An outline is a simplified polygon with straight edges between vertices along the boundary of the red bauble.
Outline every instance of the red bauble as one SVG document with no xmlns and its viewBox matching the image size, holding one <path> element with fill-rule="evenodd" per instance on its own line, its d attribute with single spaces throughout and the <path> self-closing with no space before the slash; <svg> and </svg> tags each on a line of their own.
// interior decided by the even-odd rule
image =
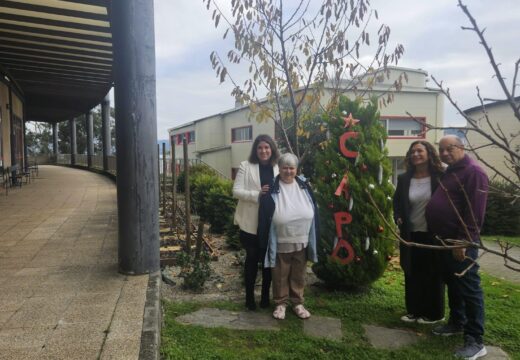
<svg viewBox="0 0 520 360">
<path fill-rule="evenodd" d="M 379 233 L 382 233 L 384 231 L 384 227 L 380 225 L 379 225 L 377 229 L 378 234 Z"/>
<path fill-rule="evenodd" d="M 327 205 L 329 206 L 328 207 L 331 209 L 335 208 L 333 207 L 335 206 L 331 203 Z"/>
</svg>

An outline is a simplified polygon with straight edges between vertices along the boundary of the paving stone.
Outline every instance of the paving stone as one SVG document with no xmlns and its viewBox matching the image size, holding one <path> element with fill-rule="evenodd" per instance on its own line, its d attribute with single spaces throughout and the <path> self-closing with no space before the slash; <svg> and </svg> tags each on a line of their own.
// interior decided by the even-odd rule
<svg viewBox="0 0 520 360">
<path fill-rule="evenodd" d="M 239 330 L 266 330 L 277 331 L 279 328 L 277 321 L 270 316 L 270 314 L 260 313 L 255 313 L 235 312 L 211 308 L 202 308 L 195 312 L 177 317 L 176 320 L 182 324 L 191 325 L 197 325 L 209 328 L 220 327 Z"/>
<path fill-rule="evenodd" d="M 486 345 L 486 348 L 488 353 L 485 358 L 487 360 L 509 360 L 510 358 L 507 353 L 502 350 L 501 348 L 494 346 L 490 346 Z"/>
<path fill-rule="evenodd" d="M 312 337 L 328 339 L 333 340 L 341 340 L 343 335 L 342 331 L 342 327 L 341 320 L 335 318 L 316 316 L 312 315 L 309 319 L 304 320 L 303 325 L 303 329 L 305 334 Z"/>
<path fill-rule="evenodd" d="M 396 349 L 413 344 L 419 340 L 417 333 L 410 331 L 398 329 L 394 329 L 371 325 L 363 325 L 367 338 L 372 346 L 378 349 Z"/>
</svg>

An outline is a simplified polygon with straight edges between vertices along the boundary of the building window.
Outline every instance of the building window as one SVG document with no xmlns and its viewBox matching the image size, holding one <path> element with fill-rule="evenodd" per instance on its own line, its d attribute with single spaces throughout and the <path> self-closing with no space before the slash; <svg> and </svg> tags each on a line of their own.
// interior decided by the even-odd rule
<svg viewBox="0 0 520 360">
<path fill-rule="evenodd" d="M 240 142 L 251 141 L 253 136 L 252 135 L 252 126 L 247 126 L 245 127 L 241 127 L 232 129 L 232 142 Z"/>
<path fill-rule="evenodd" d="M 188 143 L 194 143 L 196 139 L 195 132 L 196 131 L 191 131 L 187 133 L 188 139 Z"/>
<path fill-rule="evenodd" d="M 415 120 L 411 118 L 407 117 L 401 117 L 390 116 L 386 117 L 381 117 L 381 121 L 387 132 L 389 138 L 425 138 L 425 126 L 422 124 L 427 120 L 423 117 L 416 117 Z"/>
<path fill-rule="evenodd" d="M 182 145 L 183 138 L 183 134 L 176 134 L 178 135 L 174 135 L 176 139 L 176 144 L 178 145 Z"/>
</svg>

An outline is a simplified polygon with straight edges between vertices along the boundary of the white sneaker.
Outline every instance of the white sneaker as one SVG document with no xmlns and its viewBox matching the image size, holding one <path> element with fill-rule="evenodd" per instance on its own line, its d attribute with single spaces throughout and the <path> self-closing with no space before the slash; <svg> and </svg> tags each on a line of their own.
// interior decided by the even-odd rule
<svg viewBox="0 0 520 360">
<path fill-rule="evenodd" d="M 417 317 L 411 314 L 407 314 L 403 316 L 400 319 L 405 322 L 409 323 L 413 323 L 417 321 Z"/>
<path fill-rule="evenodd" d="M 424 317 L 420 317 L 417 319 L 417 323 L 422 324 L 434 324 L 445 320 L 445 318 L 443 318 L 435 320 L 431 320 L 428 318 Z"/>
</svg>

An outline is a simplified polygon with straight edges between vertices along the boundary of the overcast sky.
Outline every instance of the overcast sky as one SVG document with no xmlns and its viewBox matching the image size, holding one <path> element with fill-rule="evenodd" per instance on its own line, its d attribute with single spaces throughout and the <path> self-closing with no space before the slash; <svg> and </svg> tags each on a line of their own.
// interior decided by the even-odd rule
<svg viewBox="0 0 520 360">
<path fill-rule="evenodd" d="M 167 139 L 167 129 L 206 116 L 232 108 L 234 104 L 229 83 L 220 84 L 211 66 L 209 56 L 212 50 L 228 49 L 222 39 L 222 31 L 214 28 L 210 13 L 206 9 L 201 0 L 155 0 L 158 138 Z M 460 30 L 461 25 L 467 26 L 469 22 L 457 5 L 457 0 L 418 1 L 414 0 L 372 0 L 371 4 L 379 12 L 379 21 L 391 26 L 391 44 L 402 43 L 406 51 L 398 66 L 422 69 L 444 81 L 463 109 L 478 105 L 478 100 L 475 95 L 475 87 L 479 86 L 484 97 L 502 98 L 488 60 L 474 32 Z M 482 28 L 486 28 L 485 36 L 493 48 L 495 57 L 510 85 L 514 63 L 520 56 L 519 36 L 520 32 L 520 0 L 498 0 L 492 1 L 464 0 Z M 446 101 L 445 103 L 445 123 L 452 125 L 461 124 L 462 120 Z M 285 0 L 283 4 L 297 1 Z M 218 0 L 223 4 L 230 1 Z M 429 86 L 435 85 L 430 81 Z"/>
</svg>

